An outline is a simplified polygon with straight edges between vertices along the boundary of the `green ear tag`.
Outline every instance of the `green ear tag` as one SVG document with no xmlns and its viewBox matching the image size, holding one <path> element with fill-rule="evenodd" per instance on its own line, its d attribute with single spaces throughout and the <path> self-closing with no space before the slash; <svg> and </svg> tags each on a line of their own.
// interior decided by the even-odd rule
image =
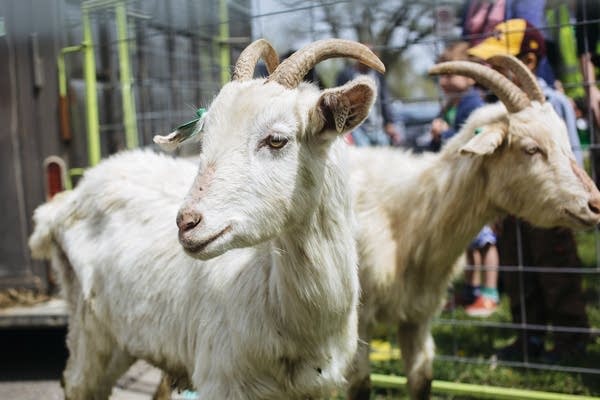
<svg viewBox="0 0 600 400">
<path fill-rule="evenodd" d="M 193 136 L 201 130 L 203 126 L 196 127 L 196 125 L 202 118 L 206 112 L 206 108 L 198 108 L 196 112 L 197 118 L 189 121 L 179 126 L 175 129 L 180 132 L 183 137 L 188 138 Z"/>
<path fill-rule="evenodd" d="M 483 133 L 483 128 L 479 127 L 480 128 L 476 128 L 474 131 L 474 135 L 477 135 L 481 133 L 482 131 Z"/>
<path fill-rule="evenodd" d="M 199 108 L 196 112 L 197 118 L 196 118 L 177 127 L 176 130 L 165 136 L 157 135 L 154 136 L 153 141 L 167 151 L 172 151 L 182 142 L 194 136 L 202 131 L 207 111 L 203 108 Z"/>
</svg>

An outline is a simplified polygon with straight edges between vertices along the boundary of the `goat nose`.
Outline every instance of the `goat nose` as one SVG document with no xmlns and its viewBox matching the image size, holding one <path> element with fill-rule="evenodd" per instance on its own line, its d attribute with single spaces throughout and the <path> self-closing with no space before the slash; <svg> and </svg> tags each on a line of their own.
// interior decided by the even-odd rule
<svg viewBox="0 0 600 400">
<path fill-rule="evenodd" d="M 589 210 L 595 214 L 600 214 L 600 197 L 594 197 L 588 201 L 588 206 Z"/>
<path fill-rule="evenodd" d="M 180 232 L 186 232 L 192 229 L 198 225 L 202 220 L 202 214 L 195 212 L 191 210 L 185 210 L 179 212 L 176 219 L 176 222 Z"/>
</svg>

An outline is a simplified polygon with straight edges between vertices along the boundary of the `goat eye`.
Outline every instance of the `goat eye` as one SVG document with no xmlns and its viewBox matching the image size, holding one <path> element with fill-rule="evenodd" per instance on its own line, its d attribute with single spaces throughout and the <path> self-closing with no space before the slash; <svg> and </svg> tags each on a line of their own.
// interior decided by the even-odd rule
<svg viewBox="0 0 600 400">
<path fill-rule="evenodd" d="M 532 145 L 530 146 L 528 146 L 524 148 L 525 153 L 529 155 L 533 155 L 541 152 L 541 150 L 538 146 Z"/>
<path fill-rule="evenodd" d="M 271 135 L 266 138 L 266 143 L 270 148 L 275 149 L 280 149 L 284 147 L 288 142 L 288 139 L 282 136 L 276 135 Z"/>
</svg>

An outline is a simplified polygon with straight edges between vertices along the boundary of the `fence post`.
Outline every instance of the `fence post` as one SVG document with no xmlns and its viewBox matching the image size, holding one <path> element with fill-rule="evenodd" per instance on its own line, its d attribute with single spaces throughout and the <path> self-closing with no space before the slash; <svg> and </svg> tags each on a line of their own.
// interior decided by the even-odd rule
<svg viewBox="0 0 600 400">
<path fill-rule="evenodd" d="M 231 66 L 229 43 L 228 45 L 229 37 L 228 9 L 227 0 L 219 0 L 219 18 L 220 22 L 219 27 L 219 49 L 221 73 L 221 82 L 224 86 L 230 79 L 229 67 Z"/>
<path fill-rule="evenodd" d="M 123 0 L 116 2 L 115 8 L 119 61 L 122 101 L 123 115 L 124 121 L 126 145 L 129 149 L 138 147 L 138 135 L 135 104 L 132 87 L 132 82 L 129 53 L 128 30 L 126 10 Z"/>
<path fill-rule="evenodd" d="M 96 165 L 100 160 L 101 156 L 100 145 L 99 124 L 96 79 L 96 72 L 94 48 L 89 17 L 89 11 L 87 7 L 82 7 L 83 53 L 84 51 L 84 71 L 86 91 L 86 109 L 88 158 L 90 166 Z"/>
</svg>

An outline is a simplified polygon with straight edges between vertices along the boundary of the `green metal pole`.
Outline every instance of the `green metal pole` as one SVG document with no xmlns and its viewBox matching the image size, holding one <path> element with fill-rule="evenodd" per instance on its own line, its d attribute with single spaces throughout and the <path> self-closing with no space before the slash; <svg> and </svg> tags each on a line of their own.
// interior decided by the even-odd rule
<svg viewBox="0 0 600 400">
<path fill-rule="evenodd" d="M 58 104 L 60 132 L 60 136 L 63 141 L 68 142 L 72 139 L 72 133 L 70 123 L 70 115 L 68 93 L 65 59 L 66 54 L 83 50 L 80 44 L 79 46 L 73 46 L 62 48 L 57 58 L 58 81 L 59 87 L 59 99 Z"/>
<path fill-rule="evenodd" d="M 115 6 L 116 22 L 117 28 L 119 60 L 122 100 L 122 104 L 124 120 L 126 143 L 127 148 L 133 148 L 138 147 L 138 135 L 135 104 L 132 87 L 132 82 L 129 52 L 128 30 L 127 23 L 126 8 L 123 1 L 118 1 Z"/>
<path fill-rule="evenodd" d="M 99 125 L 97 96 L 95 59 L 93 42 L 89 17 L 89 12 L 86 8 L 82 8 L 83 51 L 84 53 L 84 72 L 86 88 L 86 110 L 87 128 L 88 150 L 88 158 L 90 166 L 96 165 L 100 160 L 101 156 L 100 144 Z"/>
<path fill-rule="evenodd" d="M 229 68 L 231 64 L 230 55 L 230 51 L 228 43 L 229 39 L 229 33 L 228 10 L 227 0 L 219 0 L 219 17 L 220 21 L 219 32 L 219 51 L 220 55 L 221 77 L 221 82 L 224 86 L 230 79 Z"/>
<path fill-rule="evenodd" d="M 461 396 L 469 396 L 478 399 L 524 400 L 598 400 L 598 397 L 594 397 L 528 390 L 502 387 L 440 381 L 434 380 L 432 384 L 432 392 L 449 394 Z M 371 374 L 371 382 L 374 387 L 393 389 L 397 389 L 406 387 L 407 379 L 401 376 L 393 376 L 378 374 Z"/>
<path fill-rule="evenodd" d="M 65 55 L 69 53 L 81 51 L 83 47 L 79 45 L 77 46 L 70 46 L 62 48 L 57 58 L 58 81 L 59 87 L 59 96 L 67 96 L 67 83 L 65 61 Z"/>
<path fill-rule="evenodd" d="M 66 75 L 65 58 L 65 54 L 61 51 L 57 57 L 57 68 L 58 76 L 59 96 L 63 97 L 67 95 L 67 80 Z"/>
</svg>

